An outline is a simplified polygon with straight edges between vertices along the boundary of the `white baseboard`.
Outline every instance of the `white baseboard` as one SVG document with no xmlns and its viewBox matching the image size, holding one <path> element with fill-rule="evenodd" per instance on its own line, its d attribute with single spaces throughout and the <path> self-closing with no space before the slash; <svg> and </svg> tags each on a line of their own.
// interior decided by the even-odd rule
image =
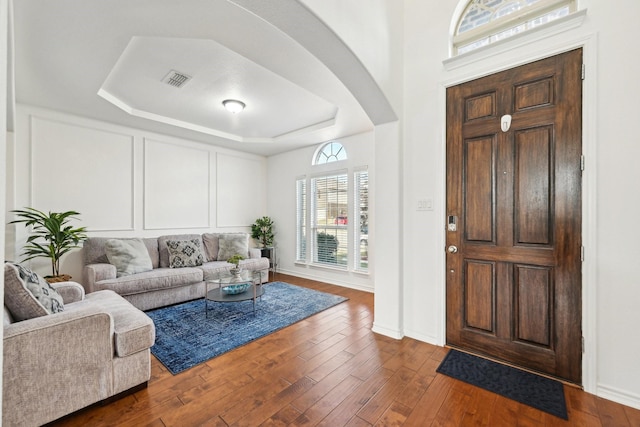
<svg viewBox="0 0 640 427">
<path fill-rule="evenodd" d="M 597 396 L 602 398 L 616 402 L 636 409 L 640 409 L 640 396 L 626 391 L 600 384 L 598 384 L 597 389 Z"/>
<path fill-rule="evenodd" d="M 438 337 L 429 335 L 422 334 L 411 330 L 404 330 L 404 335 L 408 337 L 419 341 L 424 342 L 441 347 L 443 347 L 444 343 Z"/>
<path fill-rule="evenodd" d="M 299 271 L 293 271 L 278 269 L 277 273 L 299 277 L 306 279 L 313 280 L 334 285 L 341 286 L 347 288 L 358 290 L 370 293 L 374 293 L 374 289 L 368 286 L 365 286 L 340 280 L 335 280 L 315 275 L 311 275 L 303 273 Z"/>
<path fill-rule="evenodd" d="M 384 327 L 377 324 L 374 322 L 372 329 L 373 332 L 395 339 L 399 340 L 403 338 L 404 336 L 401 331 Z"/>
</svg>

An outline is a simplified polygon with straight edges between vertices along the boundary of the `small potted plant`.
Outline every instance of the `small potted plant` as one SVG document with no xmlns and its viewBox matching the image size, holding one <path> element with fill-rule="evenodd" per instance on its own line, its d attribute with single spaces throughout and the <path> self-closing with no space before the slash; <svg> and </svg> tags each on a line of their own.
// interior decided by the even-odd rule
<svg viewBox="0 0 640 427">
<path fill-rule="evenodd" d="M 257 219 L 251 226 L 251 234 L 252 238 L 257 239 L 264 249 L 273 245 L 274 238 L 274 234 L 273 230 L 274 224 L 273 220 L 269 216 L 264 216 Z"/>
<path fill-rule="evenodd" d="M 23 261 L 27 261 L 38 257 L 49 258 L 51 263 L 52 275 L 44 277 L 48 282 L 65 281 L 72 278 L 68 275 L 60 275 L 60 260 L 63 255 L 75 248 L 80 248 L 79 244 L 87 238 L 84 227 L 72 227 L 68 222 L 75 217 L 80 214 L 75 211 L 45 213 L 33 208 L 28 207 L 21 210 L 11 210 L 19 218 L 9 223 L 24 223 L 26 227 L 31 227 L 32 234 L 27 239 L 26 244 L 23 248 Z"/>
<path fill-rule="evenodd" d="M 239 266 L 239 262 L 244 259 L 245 259 L 242 255 L 236 254 L 235 254 L 227 260 L 228 263 L 233 264 L 236 266 L 228 270 L 234 275 L 238 275 L 240 274 L 242 270 Z"/>
</svg>

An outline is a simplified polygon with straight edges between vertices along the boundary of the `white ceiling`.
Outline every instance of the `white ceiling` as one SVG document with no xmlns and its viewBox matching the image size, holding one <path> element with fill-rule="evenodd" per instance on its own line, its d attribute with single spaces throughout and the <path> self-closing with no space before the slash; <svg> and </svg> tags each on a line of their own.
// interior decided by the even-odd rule
<svg viewBox="0 0 640 427">
<path fill-rule="evenodd" d="M 133 37 L 99 91 L 101 96 L 132 114 L 239 141 L 271 142 L 279 137 L 313 126 L 334 124 L 338 107 L 303 88 L 212 40 L 157 37 Z M 230 114 L 221 104 L 227 99 L 241 100 L 247 106 L 243 112 L 236 115 Z M 163 78 L 173 71 L 189 76 L 189 80 L 179 88 L 164 82 Z M 287 120 L 277 120 L 278 116 Z"/>
<path fill-rule="evenodd" d="M 373 129 L 374 124 L 395 119 L 388 103 L 371 77 L 344 44 L 302 4 L 293 0 L 77 0 L 20 0 L 14 2 L 15 90 L 17 103 L 47 108 L 132 127 L 264 155 L 270 155 Z M 173 69 L 192 78 L 179 89 L 161 81 Z M 220 103 L 227 98 L 239 99 L 247 104 L 245 111 L 234 115 L 226 111 Z"/>
</svg>

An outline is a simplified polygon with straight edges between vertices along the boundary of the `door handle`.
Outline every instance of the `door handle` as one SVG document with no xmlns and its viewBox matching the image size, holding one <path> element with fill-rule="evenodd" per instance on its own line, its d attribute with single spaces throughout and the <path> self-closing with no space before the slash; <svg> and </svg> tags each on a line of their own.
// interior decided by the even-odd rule
<svg viewBox="0 0 640 427">
<path fill-rule="evenodd" d="M 447 250 L 449 253 L 453 254 L 458 252 L 458 248 L 454 245 L 452 245 L 448 247 Z"/>
</svg>

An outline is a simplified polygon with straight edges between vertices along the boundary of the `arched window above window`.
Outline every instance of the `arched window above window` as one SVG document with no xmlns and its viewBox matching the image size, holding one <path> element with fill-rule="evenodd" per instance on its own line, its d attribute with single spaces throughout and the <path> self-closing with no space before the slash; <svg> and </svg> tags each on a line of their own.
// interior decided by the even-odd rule
<svg viewBox="0 0 640 427">
<path fill-rule="evenodd" d="M 335 142 L 330 142 L 320 147 L 317 151 L 314 160 L 313 164 L 316 165 L 324 164 L 341 160 L 347 160 L 347 154 L 345 149 L 341 143 L 333 141 Z"/>
<path fill-rule="evenodd" d="M 468 52 L 526 31 L 568 15 L 576 10 L 575 0 L 471 0 L 461 15 L 453 39 L 453 55 Z"/>
</svg>

